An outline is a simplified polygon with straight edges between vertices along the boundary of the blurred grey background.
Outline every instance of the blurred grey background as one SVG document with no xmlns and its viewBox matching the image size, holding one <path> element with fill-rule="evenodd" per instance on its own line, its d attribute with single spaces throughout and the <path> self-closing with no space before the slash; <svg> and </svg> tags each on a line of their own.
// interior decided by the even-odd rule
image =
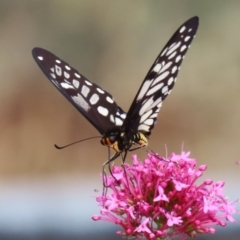
<svg viewBox="0 0 240 240">
<path fill-rule="evenodd" d="M 100 174 L 102 164 L 107 158 L 107 150 L 96 139 L 76 145 L 60 151 L 53 147 L 54 142 L 61 145 L 100 134 L 81 115 L 50 83 L 33 60 L 31 53 L 32 48 L 37 46 L 48 49 L 77 69 L 90 80 L 98 84 L 113 95 L 118 104 L 127 111 L 141 83 L 154 60 L 170 37 L 183 22 L 195 15 L 200 16 L 200 25 L 198 33 L 182 65 L 177 83 L 172 93 L 164 103 L 150 139 L 150 148 L 165 156 L 165 143 L 169 153 L 173 152 L 180 153 L 184 141 L 184 150 L 191 151 L 191 156 L 198 159 L 199 164 L 208 164 L 208 169 L 202 179 L 225 180 L 225 194 L 233 201 L 240 196 L 240 168 L 234 164 L 240 157 L 240 24 L 240 1 L 192 1 L 188 0 L 148 1 L 80 1 L 0 0 L 0 159 L 0 239 L 121 239 L 115 236 L 116 226 L 102 222 L 93 222 L 90 217 L 100 211 L 93 197 L 101 193 L 102 185 Z M 239 239 L 240 233 L 239 223 L 233 224 L 229 223 L 227 227 L 218 229 L 217 234 L 210 236 L 203 236 L 198 239 Z M 147 154 L 143 151 L 137 151 L 138 155 L 142 158 Z M 128 162 L 132 161 L 129 154 Z"/>
</svg>

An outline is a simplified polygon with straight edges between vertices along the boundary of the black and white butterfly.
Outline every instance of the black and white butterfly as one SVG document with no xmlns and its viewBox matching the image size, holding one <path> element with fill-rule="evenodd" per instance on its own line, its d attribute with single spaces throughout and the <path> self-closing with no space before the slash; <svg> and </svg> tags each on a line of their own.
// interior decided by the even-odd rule
<svg viewBox="0 0 240 240">
<path fill-rule="evenodd" d="M 101 143 L 109 148 L 114 150 L 115 154 L 107 160 L 106 165 L 121 155 L 124 163 L 128 151 L 147 146 L 149 138 L 163 101 L 170 93 L 176 81 L 177 75 L 184 57 L 196 33 L 198 26 L 198 17 L 193 17 L 184 23 L 174 34 L 163 49 L 150 69 L 145 78 L 127 113 L 122 110 L 116 103 L 111 95 L 100 87 L 90 81 L 65 62 L 53 54 L 41 48 L 34 48 L 32 52 L 35 60 L 45 74 L 53 84 L 102 135 Z"/>
</svg>

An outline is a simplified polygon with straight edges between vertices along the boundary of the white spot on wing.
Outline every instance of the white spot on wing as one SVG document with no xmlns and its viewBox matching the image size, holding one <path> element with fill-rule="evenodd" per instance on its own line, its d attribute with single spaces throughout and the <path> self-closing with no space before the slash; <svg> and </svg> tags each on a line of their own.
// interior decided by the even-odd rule
<svg viewBox="0 0 240 240">
<path fill-rule="evenodd" d="M 191 36 L 186 36 L 184 40 L 185 42 L 189 41 L 190 37 Z"/>
<path fill-rule="evenodd" d="M 51 77 L 55 79 L 56 79 L 56 75 L 54 73 L 50 73 Z"/>
<path fill-rule="evenodd" d="M 168 81 L 168 86 L 169 86 L 173 83 L 174 79 L 173 77 L 170 77 Z"/>
<path fill-rule="evenodd" d="M 72 83 L 75 88 L 79 88 L 80 82 L 77 80 L 73 79 Z"/>
<path fill-rule="evenodd" d="M 78 73 L 74 73 L 77 78 L 81 78 L 81 77 Z"/>
<path fill-rule="evenodd" d="M 77 105 L 78 105 L 87 112 L 88 110 L 89 112 L 90 106 L 88 104 L 80 94 L 79 95 L 79 92 L 77 96 L 72 96 L 72 98 Z"/>
<path fill-rule="evenodd" d="M 168 86 L 164 86 L 162 89 L 162 94 L 167 94 L 168 90 Z"/>
<path fill-rule="evenodd" d="M 62 71 L 61 67 L 60 67 L 57 65 L 55 65 L 55 71 L 58 76 L 61 76 L 62 75 Z"/>
<path fill-rule="evenodd" d="M 168 50 L 167 55 L 166 53 L 167 56 L 171 54 L 172 52 L 176 51 L 176 50 L 181 44 L 180 40 L 178 43 Z"/>
<path fill-rule="evenodd" d="M 62 62 L 58 59 L 54 60 L 56 61 L 56 63 L 60 64 Z"/>
<path fill-rule="evenodd" d="M 154 93 L 158 90 L 161 89 L 164 84 L 162 83 L 160 83 L 156 85 L 149 90 L 146 95 L 149 96 Z"/>
<path fill-rule="evenodd" d="M 157 72 L 159 72 L 161 68 L 162 67 L 160 63 L 159 63 L 155 65 L 152 71 Z"/>
<path fill-rule="evenodd" d="M 176 51 L 172 53 L 168 58 L 168 59 L 172 59 L 176 54 L 177 52 Z"/>
<path fill-rule="evenodd" d="M 181 59 L 181 55 L 180 55 L 178 56 L 177 56 L 175 61 L 176 63 L 180 61 Z"/>
<path fill-rule="evenodd" d="M 159 108 L 161 108 L 162 104 L 162 102 L 161 102 L 156 106 Z"/>
<path fill-rule="evenodd" d="M 90 90 L 89 87 L 88 87 L 84 85 L 83 84 L 81 91 L 82 95 L 85 97 L 87 97 L 89 93 Z"/>
<path fill-rule="evenodd" d="M 71 85 L 67 83 L 63 82 L 59 84 L 61 85 L 61 87 L 65 89 L 72 89 L 75 88 Z"/>
<path fill-rule="evenodd" d="M 114 103 L 114 100 L 108 96 L 107 95 L 106 100 L 110 103 Z"/>
<path fill-rule="evenodd" d="M 137 101 L 141 100 L 142 98 L 145 94 L 149 88 L 152 82 L 152 80 L 146 80 L 141 88 L 141 89 L 137 97 Z"/>
<path fill-rule="evenodd" d="M 178 43 L 176 42 L 175 42 L 171 44 L 168 49 L 170 49 L 176 45 Z"/>
<path fill-rule="evenodd" d="M 150 128 L 150 127 L 144 124 L 140 124 L 142 125 L 139 125 L 138 130 L 140 130 L 148 132 Z"/>
<path fill-rule="evenodd" d="M 161 73 L 168 69 L 172 64 L 172 62 L 170 61 L 165 65 L 164 65 L 160 72 Z"/>
<path fill-rule="evenodd" d="M 108 110 L 108 109 L 101 106 L 100 105 L 97 109 L 100 114 L 104 116 L 107 116 L 109 111 Z"/>
<path fill-rule="evenodd" d="M 64 77 L 68 79 L 70 76 L 70 74 L 68 72 L 64 71 Z"/>
<path fill-rule="evenodd" d="M 180 30 L 179 32 L 181 33 L 185 31 L 186 27 L 184 25 Z"/>
<path fill-rule="evenodd" d="M 86 80 L 85 79 L 85 83 L 90 86 L 92 86 L 92 83 Z"/>
<path fill-rule="evenodd" d="M 64 79 L 65 83 L 66 81 L 67 83 L 72 85 L 73 84 L 68 81 L 69 80 Z"/>
<path fill-rule="evenodd" d="M 143 123 L 150 126 L 154 123 L 154 120 L 152 119 L 148 119 Z"/>
<path fill-rule="evenodd" d="M 158 116 L 158 112 L 156 112 L 149 117 L 151 118 L 156 118 Z"/>
<path fill-rule="evenodd" d="M 164 56 L 168 49 L 168 47 L 166 47 L 161 54 L 161 56 Z"/>
<path fill-rule="evenodd" d="M 183 45 L 180 50 L 180 52 L 182 52 L 188 47 L 185 45 Z"/>
<path fill-rule="evenodd" d="M 43 60 L 43 57 L 41 56 L 36 57 L 41 61 Z"/>
<path fill-rule="evenodd" d="M 177 66 L 174 66 L 172 69 L 171 73 L 174 74 L 177 70 Z"/>
<path fill-rule="evenodd" d="M 114 118 L 114 117 L 111 113 L 110 117 L 110 121 L 114 123 L 115 123 Z"/>
<path fill-rule="evenodd" d="M 140 119 L 140 123 L 142 123 L 151 115 L 153 111 L 151 110 L 149 110 L 149 111 L 143 114 Z"/>
<path fill-rule="evenodd" d="M 148 108 L 152 105 L 154 101 L 153 102 L 153 97 L 149 98 L 146 102 L 145 101 L 141 107 L 140 112 L 139 110 L 139 115 L 142 116 L 147 110 L 148 112 Z"/>
<path fill-rule="evenodd" d="M 127 114 L 125 113 L 123 113 L 119 116 L 123 119 L 125 119 Z"/>
<path fill-rule="evenodd" d="M 67 65 L 65 65 L 66 70 L 71 70 L 71 68 Z"/>
<path fill-rule="evenodd" d="M 154 84 L 152 85 L 154 85 L 159 82 L 166 78 L 169 74 L 169 71 L 167 71 L 165 72 L 160 75 L 154 80 Z"/>
<path fill-rule="evenodd" d="M 99 95 L 95 93 L 91 96 L 90 100 L 89 100 L 92 105 L 96 104 L 97 103 L 99 99 Z"/>
<path fill-rule="evenodd" d="M 100 93 L 103 94 L 104 92 L 102 89 L 98 88 L 95 89 Z"/>
<path fill-rule="evenodd" d="M 159 107 L 157 106 L 162 104 L 162 99 L 160 96 L 159 98 L 155 100 L 153 104 L 152 103 L 151 108 L 152 110 L 155 106 Z"/>
<path fill-rule="evenodd" d="M 122 126 L 123 122 L 120 118 L 116 117 L 115 118 L 115 122 L 116 126 Z"/>
</svg>

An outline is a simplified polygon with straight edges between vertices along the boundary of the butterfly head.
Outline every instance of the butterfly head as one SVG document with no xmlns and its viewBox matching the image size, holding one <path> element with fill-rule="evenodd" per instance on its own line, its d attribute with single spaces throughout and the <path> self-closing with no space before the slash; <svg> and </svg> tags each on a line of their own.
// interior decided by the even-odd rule
<svg viewBox="0 0 240 240">
<path fill-rule="evenodd" d="M 139 132 L 135 133 L 129 133 L 121 131 L 111 131 L 103 135 L 101 141 L 102 145 L 104 145 L 111 148 L 116 152 L 119 153 L 129 150 L 133 145 L 134 144 L 138 145 L 138 147 L 142 147 L 147 146 L 148 142 L 147 138 L 144 134 Z"/>
<path fill-rule="evenodd" d="M 104 134 L 101 140 L 101 144 L 109 147 L 113 149 L 115 152 L 119 153 L 126 149 L 129 149 L 131 146 L 132 145 L 130 141 L 127 142 L 127 137 L 125 133 L 120 131 L 116 131 L 118 130 L 114 131 L 110 131 Z"/>
</svg>

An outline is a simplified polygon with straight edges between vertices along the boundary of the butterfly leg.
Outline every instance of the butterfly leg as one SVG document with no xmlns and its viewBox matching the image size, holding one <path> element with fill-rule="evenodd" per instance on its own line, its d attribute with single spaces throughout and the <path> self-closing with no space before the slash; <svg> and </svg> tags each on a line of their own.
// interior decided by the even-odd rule
<svg viewBox="0 0 240 240">
<path fill-rule="evenodd" d="M 129 151 L 131 150 L 127 150 L 123 152 L 125 153 L 124 154 L 122 153 L 121 152 L 122 160 L 122 168 L 124 172 L 125 178 L 126 176 L 127 185 L 129 186 L 128 178 L 127 175 L 126 170 L 124 166 L 125 161 L 127 156 L 128 151 Z M 133 186 L 133 183 L 132 184 Z"/>
<path fill-rule="evenodd" d="M 132 151 L 137 150 L 143 148 L 142 146 L 140 146 L 133 148 L 128 150 L 128 151 Z M 145 146 L 144 145 L 144 147 L 145 147 Z"/>
<path fill-rule="evenodd" d="M 108 148 L 108 159 L 103 165 L 102 172 L 104 179 L 103 183 L 104 182 L 103 186 L 104 184 L 104 187 L 107 187 L 106 178 L 106 173 L 105 169 L 106 165 L 108 165 L 109 171 L 113 178 L 116 180 L 112 173 L 110 163 L 116 159 L 116 158 L 120 156 L 120 152 L 118 152 L 114 155 L 111 158 L 110 155 L 110 148 Z"/>
<path fill-rule="evenodd" d="M 107 164 L 108 165 L 109 171 L 112 177 L 117 181 L 113 174 L 111 170 L 110 163 L 116 159 L 116 158 L 120 156 L 120 152 L 118 152 L 114 155 L 111 158 L 110 155 L 110 148 L 108 148 L 108 159 L 103 165 L 102 169 L 103 183 L 103 191 L 102 196 L 106 196 L 107 190 L 107 180 L 105 168 Z"/>
</svg>

